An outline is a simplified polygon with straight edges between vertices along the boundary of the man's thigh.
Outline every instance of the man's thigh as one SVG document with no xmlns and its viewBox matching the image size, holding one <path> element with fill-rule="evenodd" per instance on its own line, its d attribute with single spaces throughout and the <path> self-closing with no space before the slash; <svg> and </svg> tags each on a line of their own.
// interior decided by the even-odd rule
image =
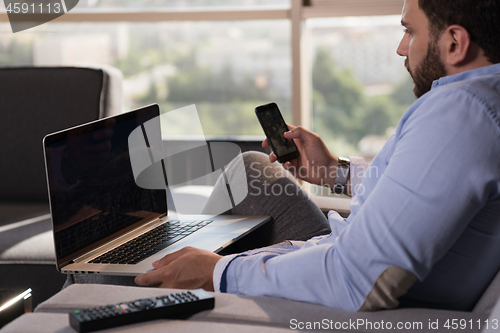
<svg viewBox="0 0 500 333">
<path fill-rule="evenodd" d="M 251 248 L 267 246 L 287 240 L 307 240 L 313 237 L 330 233 L 329 224 L 325 216 L 317 206 L 309 199 L 296 179 L 278 163 L 270 163 L 267 155 L 256 152 L 248 152 L 243 154 L 246 177 L 244 186 L 248 186 L 248 194 L 245 199 L 226 213 L 234 215 L 269 215 L 274 219 L 245 238 L 247 242 L 252 242 Z M 225 183 L 219 179 L 210 198 L 204 210 L 207 214 L 217 209 L 217 201 L 225 195 Z M 227 175 L 231 182 L 234 169 L 239 166 L 230 165 L 227 170 Z M 234 184 L 239 187 L 243 184 Z"/>
</svg>

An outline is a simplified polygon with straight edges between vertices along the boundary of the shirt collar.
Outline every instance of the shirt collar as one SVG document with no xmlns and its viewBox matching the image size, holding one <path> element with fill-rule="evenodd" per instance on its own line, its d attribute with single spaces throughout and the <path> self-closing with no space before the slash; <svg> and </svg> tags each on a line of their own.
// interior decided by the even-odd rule
<svg viewBox="0 0 500 333">
<path fill-rule="evenodd" d="M 461 73 L 440 78 L 439 80 L 434 81 L 432 85 L 432 89 L 452 83 L 490 74 L 500 73 L 500 63 L 475 69 L 471 70 Z"/>
</svg>

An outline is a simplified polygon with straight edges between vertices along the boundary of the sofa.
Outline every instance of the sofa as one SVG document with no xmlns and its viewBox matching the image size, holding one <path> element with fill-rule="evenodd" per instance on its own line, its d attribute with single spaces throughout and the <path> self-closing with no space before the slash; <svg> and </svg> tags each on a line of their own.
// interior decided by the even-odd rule
<svg viewBox="0 0 500 333">
<path fill-rule="evenodd" d="M 1 153 L 0 164 L 0 287 L 4 289 L 25 290 L 29 287 L 33 288 L 33 305 L 35 306 L 60 290 L 66 278 L 55 269 L 54 251 L 51 228 L 42 144 L 43 137 L 49 133 L 121 112 L 122 96 L 122 75 L 120 71 L 110 66 L 89 67 L 18 67 L 0 68 L 0 107 L 2 118 L 0 122 Z"/>
<path fill-rule="evenodd" d="M 500 275 L 497 276 L 471 312 L 464 312 L 428 309 L 399 309 L 371 312 L 351 313 L 319 305 L 268 297 L 255 297 L 217 293 L 212 293 L 215 297 L 215 309 L 203 311 L 188 317 L 179 318 L 161 319 L 128 325 L 106 330 L 110 332 L 243 332 L 283 332 L 291 330 L 309 331 L 360 332 L 448 332 L 452 331 L 475 332 L 487 332 L 486 325 L 491 329 L 497 327 L 500 316 L 500 306 L 495 307 L 500 293 Z M 156 297 L 179 291 L 180 290 L 89 284 L 75 284 L 66 288 L 38 306 L 33 313 L 24 314 L 4 327 L 2 331 L 6 333 L 23 332 L 75 332 L 69 325 L 68 313 L 75 310 L 89 308 L 144 298 Z"/>
</svg>

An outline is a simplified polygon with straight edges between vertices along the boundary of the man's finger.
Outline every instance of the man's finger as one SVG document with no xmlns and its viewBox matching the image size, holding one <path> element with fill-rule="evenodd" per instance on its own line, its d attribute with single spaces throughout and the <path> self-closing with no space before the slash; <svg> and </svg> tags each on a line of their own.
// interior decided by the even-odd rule
<svg viewBox="0 0 500 333">
<path fill-rule="evenodd" d="M 266 138 L 262 143 L 262 147 L 264 148 L 268 148 L 270 145 L 268 139 Z"/>
<path fill-rule="evenodd" d="M 305 130 L 301 127 L 296 127 L 287 132 L 285 132 L 284 135 L 286 138 L 291 139 L 302 139 L 304 138 Z"/>
<path fill-rule="evenodd" d="M 156 269 L 163 267 L 169 264 L 177 259 L 181 256 L 185 254 L 190 249 L 187 247 L 170 254 L 165 255 L 164 257 L 157 261 L 153 262 L 153 267 Z"/>
<path fill-rule="evenodd" d="M 164 274 L 163 270 L 154 270 L 147 273 L 142 274 L 136 277 L 135 279 L 135 283 L 140 286 L 157 286 L 162 284 L 163 282 L 163 278 Z"/>
</svg>

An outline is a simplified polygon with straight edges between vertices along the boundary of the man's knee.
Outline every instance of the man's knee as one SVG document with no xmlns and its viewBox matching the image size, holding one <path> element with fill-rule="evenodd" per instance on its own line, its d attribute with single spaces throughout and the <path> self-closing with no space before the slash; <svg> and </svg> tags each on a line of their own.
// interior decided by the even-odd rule
<svg viewBox="0 0 500 333">
<path fill-rule="evenodd" d="M 260 169 L 268 165 L 271 165 L 271 162 L 269 160 L 269 156 L 261 152 L 255 151 L 248 151 L 242 153 L 244 164 L 247 169 Z"/>
<path fill-rule="evenodd" d="M 251 152 L 246 152 L 242 154 L 247 175 L 249 183 L 257 179 L 262 182 L 266 181 L 269 182 L 273 182 L 278 179 L 283 178 L 289 177 L 288 173 L 278 162 L 272 163 L 269 160 L 269 156 L 265 154 L 260 152 L 253 151 Z"/>
</svg>

